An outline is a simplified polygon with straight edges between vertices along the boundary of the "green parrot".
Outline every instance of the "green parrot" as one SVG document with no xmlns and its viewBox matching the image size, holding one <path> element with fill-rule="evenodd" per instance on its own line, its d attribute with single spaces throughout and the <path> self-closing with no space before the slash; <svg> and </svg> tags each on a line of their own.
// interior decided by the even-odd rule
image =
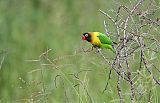
<svg viewBox="0 0 160 103">
<path fill-rule="evenodd" d="M 82 36 L 82 40 L 84 41 L 85 40 L 89 42 L 94 46 L 92 47 L 98 48 L 96 47 L 101 48 L 105 48 L 109 49 L 114 53 L 116 53 L 115 48 L 114 50 L 113 44 L 118 44 L 114 42 L 108 37 L 108 36 L 102 33 L 98 32 L 85 32 L 87 33 L 83 33 Z"/>
</svg>

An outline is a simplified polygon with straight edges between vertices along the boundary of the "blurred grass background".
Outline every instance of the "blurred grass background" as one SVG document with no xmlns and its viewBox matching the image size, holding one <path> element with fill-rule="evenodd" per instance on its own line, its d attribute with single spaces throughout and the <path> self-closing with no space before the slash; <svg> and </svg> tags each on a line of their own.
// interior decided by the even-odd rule
<svg viewBox="0 0 160 103">
<path fill-rule="evenodd" d="M 80 102 L 87 103 L 94 100 L 97 103 L 101 103 L 105 101 L 106 103 L 110 102 L 117 103 L 118 99 L 115 82 L 111 82 L 109 88 L 108 93 L 101 94 L 105 86 L 109 69 L 107 68 L 105 63 L 102 58 L 98 56 L 94 53 L 81 53 L 73 55 L 75 51 L 81 47 L 81 33 L 88 31 L 96 31 L 105 32 L 103 20 L 110 22 L 105 16 L 99 13 L 98 8 L 108 12 L 111 16 L 115 16 L 112 10 L 117 10 L 116 2 L 125 5 L 130 5 L 135 1 L 130 2 L 121 0 L 122 1 L 93 0 L 24 0 L 0 0 L 0 55 L 1 59 L 5 56 L 2 66 L 0 70 L 0 103 L 21 102 L 19 103 L 27 102 L 58 103 L 67 102 L 67 100 L 71 102 Z M 36 62 L 28 62 L 25 60 L 39 59 L 39 54 L 40 55 L 48 49 L 46 48 L 52 49 L 48 55 L 51 60 L 52 60 L 60 56 L 63 56 L 57 60 L 57 65 L 60 66 L 60 70 L 56 70 L 51 66 L 44 66 L 40 64 L 48 63 L 44 60 Z M 78 83 L 76 82 L 70 74 L 76 73 L 84 69 L 89 70 L 89 71 L 82 73 L 79 78 L 83 81 L 85 85 L 80 87 L 72 87 Z M 130 88 L 123 84 L 123 90 L 127 92 Z M 62 75 L 57 78 L 57 89 L 55 83 L 55 79 L 56 75 Z M 109 26 L 109 31 L 114 31 L 113 27 Z M 87 90 L 90 96 L 91 94 L 91 100 L 89 98 L 86 93 Z M 127 96 L 126 96 L 126 101 L 131 99 Z M 116 78 L 112 78 L 112 81 L 116 81 Z M 158 94 L 156 98 L 155 101 L 159 98 Z M 156 88 L 154 93 L 157 93 Z M 115 74 L 111 75 L 114 77 Z M 37 70 L 35 72 L 32 70 Z"/>
</svg>

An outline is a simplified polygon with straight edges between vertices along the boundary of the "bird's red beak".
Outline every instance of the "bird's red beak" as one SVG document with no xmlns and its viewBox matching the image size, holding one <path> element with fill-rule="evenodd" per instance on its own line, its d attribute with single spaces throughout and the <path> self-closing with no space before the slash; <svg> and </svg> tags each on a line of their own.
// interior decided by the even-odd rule
<svg viewBox="0 0 160 103">
<path fill-rule="evenodd" d="M 82 39 L 83 41 L 87 39 L 86 38 L 83 34 L 82 36 Z"/>
</svg>

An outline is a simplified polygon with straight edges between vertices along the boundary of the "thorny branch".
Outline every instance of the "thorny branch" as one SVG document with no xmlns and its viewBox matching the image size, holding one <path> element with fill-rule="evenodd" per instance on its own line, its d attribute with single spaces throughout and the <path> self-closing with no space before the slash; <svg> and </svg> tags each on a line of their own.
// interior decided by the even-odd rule
<svg viewBox="0 0 160 103">
<path fill-rule="evenodd" d="M 148 15 L 152 15 L 153 14 L 155 9 L 149 10 L 153 7 L 150 6 L 157 7 L 154 1 L 155 0 L 150 0 L 148 5 L 145 10 L 140 10 L 142 5 L 143 5 L 144 0 L 138 0 L 136 4 L 130 9 L 129 7 L 122 5 L 119 6 L 115 19 L 104 11 L 100 9 L 98 10 L 107 17 L 113 24 L 113 25 L 116 29 L 118 44 L 116 50 L 116 56 L 112 63 L 108 60 L 106 58 L 102 53 L 101 51 L 99 52 L 106 62 L 111 65 L 111 68 L 107 82 L 107 83 L 103 92 L 107 90 L 108 82 L 110 78 L 111 72 L 111 70 L 115 71 L 118 77 L 117 85 L 117 89 L 118 95 L 120 99 L 120 103 L 122 103 L 122 96 L 120 86 L 120 80 L 124 80 L 130 84 L 131 90 L 131 99 L 132 103 L 136 102 L 136 97 L 134 93 L 139 92 L 134 89 L 137 88 L 135 84 L 134 77 L 132 77 L 133 73 L 132 72 L 133 68 L 131 67 L 132 63 L 132 62 L 129 61 L 138 53 L 140 53 L 140 57 L 139 55 L 140 60 L 139 65 L 140 63 L 140 67 L 139 72 L 142 68 L 146 68 L 146 70 L 152 78 L 152 79 L 155 83 L 156 84 L 160 85 L 160 80 L 157 79 L 155 75 L 157 75 L 152 72 L 150 65 L 152 65 L 153 69 L 157 70 L 158 74 L 160 71 L 156 65 L 145 56 L 145 53 L 148 49 L 152 52 L 158 53 L 157 51 L 159 50 L 159 46 L 154 47 L 148 46 L 146 41 L 152 41 L 156 43 L 156 45 L 159 44 L 158 40 L 153 37 L 155 36 L 150 36 L 146 34 L 150 34 L 153 29 L 154 31 L 154 27 L 159 26 L 159 25 L 158 21 L 154 20 L 151 19 L 153 18 L 149 18 Z M 136 16 L 140 18 L 138 19 L 143 19 L 143 21 L 150 21 L 144 23 L 134 20 L 134 16 Z M 122 8 L 126 11 L 127 17 L 119 16 L 124 14 L 120 12 Z M 150 27 L 149 28 L 148 30 L 143 29 L 146 27 Z M 148 12 L 152 10 L 153 13 Z M 138 13 L 137 14 L 138 11 L 142 11 Z M 151 101 L 150 99 L 149 97 L 149 101 Z M 106 29 L 106 24 L 105 27 Z"/>
<path fill-rule="evenodd" d="M 121 78 L 122 77 L 118 76 L 117 87 L 118 95 L 120 99 L 120 103 L 122 103 L 122 98 L 121 90 L 120 86 L 121 88 L 120 84 Z"/>
<path fill-rule="evenodd" d="M 131 16 L 134 12 L 139 6 L 143 1 L 144 0 L 139 0 L 138 2 L 133 8 L 130 12 L 128 16 L 125 21 L 123 34 L 124 40 L 123 39 L 124 43 L 123 41 L 124 51 L 124 58 L 126 63 L 127 69 L 128 79 L 130 80 L 131 92 L 132 92 L 131 99 L 132 103 L 134 102 L 134 94 L 135 96 L 133 81 L 131 79 L 131 72 L 128 61 L 128 57 L 127 54 L 128 56 L 127 51 L 127 43 L 126 45 L 127 41 L 127 38 L 126 31 L 128 24 L 128 22 Z"/>
</svg>

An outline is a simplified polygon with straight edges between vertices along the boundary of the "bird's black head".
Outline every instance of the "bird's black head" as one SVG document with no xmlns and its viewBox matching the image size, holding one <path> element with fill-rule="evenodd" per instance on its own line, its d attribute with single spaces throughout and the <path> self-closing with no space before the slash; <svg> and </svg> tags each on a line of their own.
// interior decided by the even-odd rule
<svg viewBox="0 0 160 103">
<path fill-rule="evenodd" d="M 91 42 L 91 34 L 89 33 L 86 33 L 82 34 L 82 40 L 88 40 L 86 41 Z"/>
</svg>

